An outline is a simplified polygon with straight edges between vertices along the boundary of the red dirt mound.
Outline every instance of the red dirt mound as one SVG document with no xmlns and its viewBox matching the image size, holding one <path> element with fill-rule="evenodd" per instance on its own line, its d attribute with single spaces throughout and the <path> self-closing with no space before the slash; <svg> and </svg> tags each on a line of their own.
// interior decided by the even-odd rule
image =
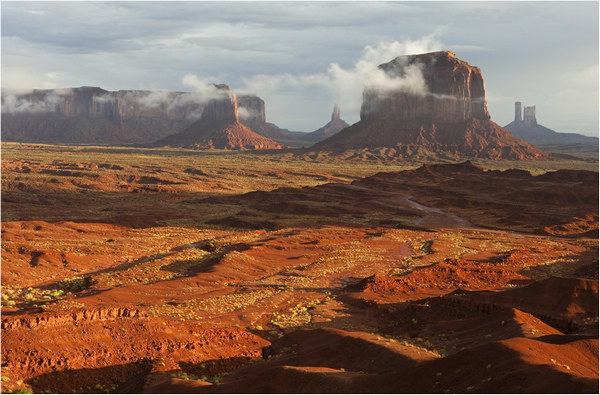
<svg viewBox="0 0 600 395">
<path fill-rule="evenodd" d="M 445 357 L 421 362 L 412 367 L 398 366 L 387 366 L 393 373 L 380 374 L 325 367 L 290 364 L 286 359 L 276 359 L 256 364 L 244 370 L 245 375 L 231 375 L 221 384 L 208 387 L 199 382 L 195 387 L 189 386 L 184 387 L 177 383 L 172 386 L 164 386 L 160 389 L 175 392 L 187 392 L 193 389 L 199 393 L 417 393 L 438 393 L 447 392 L 470 393 L 594 393 L 598 391 L 597 340 L 571 340 L 559 345 L 549 341 L 521 338 L 519 337 L 486 344 Z M 151 388 L 146 388 L 146 392 L 153 392 Z"/>
<path fill-rule="evenodd" d="M 399 172 L 380 173 L 353 182 L 349 185 L 335 183 L 303 188 L 280 188 L 269 192 L 261 191 L 248 193 L 243 195 L 211 197 L 201 202 L 211 204 L 233 204 L 244 207 L 246 215 L 239 217 L 248 227 L 265 226 L 276 229 L 281 221 L 288 227 L 297 218 L 297 225 L 306 224 L 306 216 L 319 217 L 314 219 L 319 224 L 336 224 L 360 221 L 376 225 L 404 227 L 417 226 L 422 228 L 479 227 L 540 234 L 559 234 L 566 237 L 592 237 L 598 226 L 598 173 L 583 171 L 572 172 L 566 179 L 543 178 L 522 170 L 488 171 L 468 161 L 458 164 L 424 165 L 418 169 Z M 232 217 L 212 218 L 210 223 L 226 226 L 232 223 Z"/>
<path fill-rule="evenodd" d="M 285 148 L 283 145 L 258 134 L 254 132 L 239 122 L 227 122 L 199 120 L 183 131 L 160 140 L 157 144 L 175 147 L 180 147 L 198 149 L 216 149 L 239 150 L 278 149 Z"/>
<path fill-rule="evenodd" d="M 468 300 L 470 304 L 484 304 L 496 306 L 515 307 L 531 313 L 558 328 L 569 331 L 575 330 L 579 327 L 585 327 L 594 321 L 598 315 L 598 280 L 551 277 L 545 280 L 533 283 L 521 288 L 510 289 L 500 292 L 470 292 L 460 295 L 456 294 L 448 297 L 449 298 Z"/>
</svg>

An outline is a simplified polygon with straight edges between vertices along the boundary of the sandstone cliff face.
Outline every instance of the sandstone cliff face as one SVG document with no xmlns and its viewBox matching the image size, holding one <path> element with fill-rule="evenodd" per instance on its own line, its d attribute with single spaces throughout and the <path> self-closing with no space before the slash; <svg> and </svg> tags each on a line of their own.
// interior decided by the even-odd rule
<svg viewBox="0 0 600 395">
<path fill-rule="evenodd" d="M 195 122 L 183 131 L 157 141 L 157 145 L 198 149 L 254 150 L 259 149 L 282 149 L 283 145 L 258 134 L 239 122 L 238 104 L 236 96 L 226 85 L 218 85 L 222 93 L 219 97 L 210 100 L 205 106 L 201 119 Z M 252 99 L 251 103 L 258 103 L 259 110 L 261 101 L 264 114 L 264 103 L 259 98 L 260 102 Z"/>
<path fill-rule="evenodd" d="M 380 89 L 374 89 L 367 86 L 363 94 L 363 103 L 361 109 L 361 120 L 388 119 L 403 121 L 418 119 L 425 119 L 437 122 L 452 122 L 465 121 L 472 118 L 485 119 L 490 118 L 487 108 L 483 76 L 479 68 L 471 66 L 467 63 L 455 57 L 455 53 L 448 51 L 442 51 L 426 54 L 405 56 L 401 56 L 385 64 L 378 66 L 391 78 L 408 78 L 407 72 L 417 67 L 421 72 L 424 86 L 422 91 L 411 89 L 401 89 L 388 93 L 382 93 Z"/>
<path fill-rule="evenodd" d="M 487 108 L 483 76 L 480 70 L 455 57 L 454 53 L 446 51 L 418 55 L 402 56 L 378 67 L 385 72 L 389 86 L 399 85 L 398 89 L 388 89 L 384 86 L 365 86 L 360 121 L 329 138 L 315 145 L 311 149 L 319 151 L 337 151 L 363 149 L 394 148 L 390 151 L 397 157 L 428 158 L 451 155 L 461 157 L 505 159 L 549 159 L 548 154 L 513 136 L 508 131 L 491 121 Z"/>
<path fill-rule="evenodd" d="M 247 95 L 238 95 L 237 100 L 238 110 L 240 114 L 240 118 L 242 122 L 253 123 L 251 122 L 266 123 L 266 117 L 265 104 L 263 100 L 258 96 L 246 94 Z"/>
<path fill-rule="evenodd" d="M 238 122 L 239 120 L 237 102 L 236 96 L 230 90 L 228 86 L 223 84 L 217 85 L 216 86 L 218 90 L 218 97 L 210 99 L 204 107 L 201 119 L 205 121 L 230 122 Z"/>
<path fill-rule="evenodd" d="M 194 93 L 158 91 L 121 91 L 111 92 L 95 87 L 81 87 L 81 88 L 50 90 L 36 90 L 27 94 L 15 95 L 3 92 L 2 97 L 2 141 L 55 143 L 138 143 L 149 142 L 180 131 L 201 117 L 204 98 Z"/>
<path fill-rule="evenodd" d="M 281 128 L 274 124 L 266 121 L 265 103 L 260 97 L 253 95 L 246 94 L 237 96 L 239 118 L 241 123 L 242 123 L 251 129 L 251 130 L 260 135 L 276 141 L 290 139 L 291 137 L 289 131 Z"/>
</svg>

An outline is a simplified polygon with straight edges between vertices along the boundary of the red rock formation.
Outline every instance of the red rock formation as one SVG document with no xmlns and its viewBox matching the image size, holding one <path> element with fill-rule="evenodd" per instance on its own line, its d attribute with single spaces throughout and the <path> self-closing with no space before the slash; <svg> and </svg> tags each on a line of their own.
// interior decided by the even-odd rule
<svg viewBox="0 0 600 395">
<path fill-rule="evenodd" d="M 560 133 L 541 125 L 537 123 L 535 111 L 535 106 L 528 106 L 524 107 L 524 117 L 522 116 L 521 107 L 522 103 L 518 101 L 515 104 L 515 119 L 504 127 L 517 137 L 537 146 L 542 147 L 545 145 L 561 145 L 566 146 L 572 149 L 577 146 L 586 147 L 591 150 L 598 151 L 599 141 L 598 137 L 592 137 L 574 133 Z M 553 150 L 557 147 L 551 147 Z"/>
<path fill-rule="evenodd" d="M 426 90 L 420 91 L 413 89 L 401 89 L 388 94 L 382 94 L 380 89 L 367 86 L 363 94 L 363 104 L 361 108 L 361 120 L 371 120 L 392 119 L 398 121 L 404 121 L 423 118 L 436 122 L 452 122 L 465 121 L 472 118 L 483 119 L 490 119 L 487 109 L 483 76 L 479 68 L 471 66 L 467 63 L 455 57 L 455 53 L 448 51 L 443 51 L 418 55 L 401 56 L 385 64 L 379 66 L 389 77 L 410 79 L 406 72 L 415 67 L 420 69 Z"/>
<path fill-rule="evenodd" d="M 331 119 L 329 123 L 322 127 L 306 135 L 305 139 L 309 141 L 321 141 L 327 138 L 332 136 L 350 125 L 340 118 L 340 111 L 339 107 L 335 104 L 333 111 Z"/>
<path fill-rule="evenodd" d="M 284 146 L 254 132 L 240 122 L 239 119 L 236 95 L 224 84 L 217 87 L 223 91 L 222 97 L 210 100 L 206 105 L 201 118 L 186 129 L 181 132 L 158 141 L 158 145 L 199 149 L 218 149 L 241 150 L 270 149 L 280 149 Z"/>
<path fill-rule="evenodd" d="M 445 155 L 449 154 L 466 157 L 502 159 L 549 159 L 548 154 L 513 136 L 507 131 L 490 120 L 485 95 L 484 81 L 480 70 L 455 57 L 454 52 L 442 51 L 420 55 L 402 56 L 380 66 L 389 80 L 388 84 L 392 86 L 399 81 L 405 82 L 396 89 L 388 89 L 384 86 L 368 86 L 364 89 L 360 121 L 337 134 L 315 145 L 312 149 L 322 151 L 339 151 L 356 149 L 395 148 L 398 156 L 411 157 Z"/>
<path fill-rule="evenodd" d="M 196 93 L 157 91 L 124 91 L 111 92 L 95 87 L 82 87 L 78 88 L 50 90 L 35 90 L 28 94 L 15 95 L 2 91 L 2 141 L 54 143 L 98 143 L 103 144 L 151 142 L 184 129 L 200 117 L 202 108 L 202 98 Z"/>
<path fill-rule="evenodd" d="M 298 137 L 299 132 L 291 132 L 287 129 L 283 129 L 272 123 L 266 121 L 265 102 L 259 97 L 254 95 L 246 94 L 237 96 L 238 108 L 240 121 L 246 126 L 256 133 L 260 135 L 279 142 L 286 140 L 293 139 Z"/>
<path fill-rule="evenodd" d="M 119 318 L 137 318 L 148 317 L 147 312 L 131 307 L 111 307 L 107 308 L 100 308 L 88 310 L 79 310 L 72 312 L 60 314 L 55 314 L 49 313 L 25 317 L 19 317 L 14 319 L 10 318 L 3 319 L 1 325 L 1 329 L 12 329 L 24 327 L 33 328 L 62 325 L 63 324 L 72 324 L 76 322 L 87 321 L 91 321 L 109 320 Z"/>
</svg>

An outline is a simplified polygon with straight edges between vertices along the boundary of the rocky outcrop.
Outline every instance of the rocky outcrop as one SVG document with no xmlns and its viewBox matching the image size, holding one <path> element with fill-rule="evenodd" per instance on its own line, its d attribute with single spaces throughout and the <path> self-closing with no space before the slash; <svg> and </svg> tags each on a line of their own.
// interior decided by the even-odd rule
<svg viewBox="0 0 600 395">
<path fill-rule="evenodd" d="M 340 118 L 340 111 L 339 107 L 335 104 L 333 111 L 331 119 L 326 125 L 306 135 L 305 139 L 309 141 L 313 141 L 317 142 L 325 139 L 334 135 L 350 125 Z"/>
<path fill-rule="evenodd" d="M 402 56 L 379 66 L 391 80 L 404 79 L 406 83 L 390 92 L 382 90 L 380 86 L 366 86 L 363 95 L 363 103 L 361 109 L 361 120 L 369 120 L 392 119 L 398 121 L 407 121 L 417 119 L 425 119 L 435 122 L 453 122 L 466 121 L 473 118 L 482 119 L 490 119 L 487 106 L 483 76 L 479 68 L 471 66 L 467 63 L 455 57 L 454 52 L 442 51 L 418 55 Z"/>
<path fill-rule="evenodd" d="M 256 133 L 240 122 L 236 94 L 231 91 L 227 85 L 217 85 L 222 94 L 207 103 L 200 119 L 184 130 L 178 133 L 157 141 L 156 145 L 198 149 L 254 150 L 259 149 L 282 149 L 283 145 Z"/>
<path fill-rule="evenodd" d="M 254 95 L 246 94 L 237 96 L 239 120 L 246 126 L 256 133 L 260 135 L 276 141 L 285 140 L 291 137 L 289 131 L 281 128 L 274 124 L 266 121 L 265 102 L 259 97 Z"/>
<path fill-rule="evenodd" d="M 535 106 L 528 106 L 524 107 L 523 116 L 521 110 L 522 103 L 518 100 L 515 104 L 515 120 L 503 127 L 519 138 L 532 144 L 543 147 L 556 145 L 561 146 L 587 146 L 592 149 L 598 150 L 599 142 L 598 137 L 592 137 L 574 133 L 560 133 L 546 127 L 537 123 L 535 111 Z M 557 147 L 548 147 L 552 149 Z"/>
<path fill-rule="evenodd" d="M 135 308 L 121 307 L 112 307 L 108 308 L 84 309 L 68 313 L 48 313 L 25 317 L 20 317 L 15 319 L 9 318 L 2 319 L 1 329 L 12 329 L 24 327 L 29 328 L 33 328 L 62 325 L 85 321 L 91 322 L 121 318 L 139 318 L 148 317 L 147 312 Z"/>
<path fill-rule="evenodd" d="M 46 90 L 35 90 L 26 94 L 14 94 L 2 91 L 2 141 L 53 143 L 97 143 L 101 144 L 140 143 L 154 141 L 159 138 L 178 132 L 200 118 L 205 98 L 198 93 L 159 91 L 136 91 L 124 90 L 112 92 L 96 87 L 79 87 L 81 88 Z"/>
<path fill-rule="evenodd" d="M 503 159 L 549 159 L 548 154 L 513 136 L 508 131 L 491 121 L 487 108 L 483 76 L 480 70 L 457 58 L 453 52 L 443 51 L 418 55 L 402 56 L 378 67 L 385 77 L 385 83 L 365 86 L 360 121 L 310 148 L 319 151 L 338 151 L 362 149 L 394 148 L 395 155 L 400 157 L 431 158 L 448 155 L 463 157 Z"/>
<path fill-rule="evenodd" d="M 260 97 L 248 94 L 237 97 L 238 107 L 225 107 L 219 102 L 220 95 L 229 95 L 227 84 L 210 85 L 203 93 L 186 92 L 129 90 L 109 91 L 96 87 L 85 87 L 49 90 L 37 90 L 24 94 L 18 94 L 2 91 L 2 141 L 50 143 L 87 144 L 112 144 L 151 143 L 184 130 L 200 119 L 204 113 L 205 120 L 240 122 L 262 136 L 279 140 L 291 139 L 290 132 L 266 121 L 264 101 Z"/>
<path fill-rule="evenodd" d="M 259 97 L 255 95 L 246 94 L 244 95 L 238 95 L 237 98 L 238 108 L 238 112 L 242 121 L 248 124 L 253 122 L 266 123 L 266 117 L 265 104 L 263 100 Z"/>
<path fill-rule="evenodd" d="M 207 122 L 225 122 L 227 123 L 239 121 L 237 104 L 237 100 L 235 95 L 231 93 L 228 86 L 223 84 L 215 85 L 219 93 L 216 98 L 209 100 L 204 107 L 201 119 Z"/>
</svg>

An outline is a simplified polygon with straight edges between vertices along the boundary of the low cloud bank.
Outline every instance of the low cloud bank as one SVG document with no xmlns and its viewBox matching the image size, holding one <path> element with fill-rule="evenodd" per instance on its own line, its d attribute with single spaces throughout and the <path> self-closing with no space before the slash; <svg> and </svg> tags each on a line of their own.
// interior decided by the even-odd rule
<svg viewBox="0 0 600 395">
<path fill-rule="evenodd" d="M 345 68 L 336 63 L 332 63 L 325 72 L 296 75 L 286 74 L 269 75 L 263 74 L 244 79 L 244 91 L 252 92 L 262 97 L 273 97 L 281 90 L 293 90 L 298 92 L 318 88 L 325 89 L 331 93 L 333 99 L 346 112 L 359 112 L 362 101 L 362 93 L 365 88 L 375 90 L 383 95 L 396 91 L 403 90 L 416 94 L 426 94 L 427 90 L 420 66 L 416 64 L 406 67 L 402 76 L 392 77 L 376 67 L 402 55 L 418 54 L 441 50 L 443 46 L 434 34 L 414 40 L 410 40 L 387 42 L 381 42 L 374 46 L 366 46 L 360 59 L 356 61 L 352 67 Z"/>
</svg>

